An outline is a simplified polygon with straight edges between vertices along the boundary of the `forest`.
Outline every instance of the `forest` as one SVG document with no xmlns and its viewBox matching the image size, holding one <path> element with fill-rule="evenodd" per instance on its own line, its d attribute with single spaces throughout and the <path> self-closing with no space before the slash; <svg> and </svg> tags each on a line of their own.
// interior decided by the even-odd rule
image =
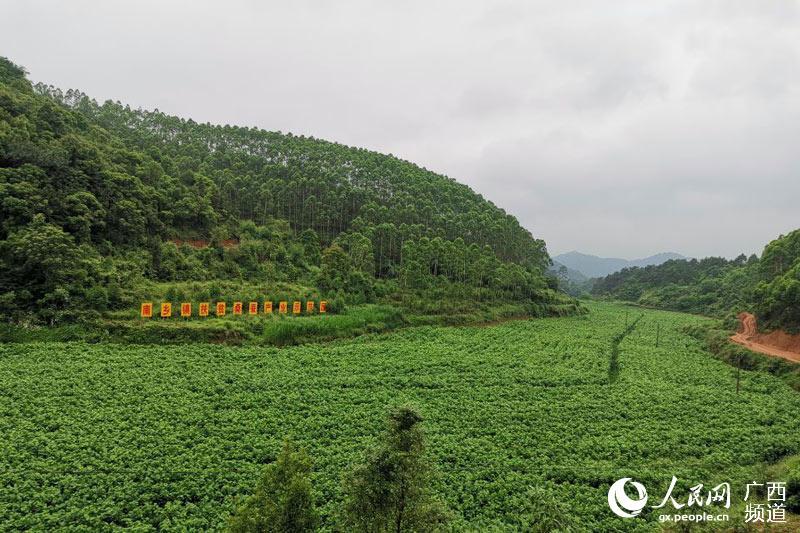
<svg viewBox="0 0 800 533">
<path fill-rule="evenodd" d="M 548 314 L 550 305 L 572 305 L 546 271 L 551 263 L 544 242 L 522 227 L 515 218 L 458 182 L 397 158 L 308 137 L 243 127 L 202 124 L 153 111 L 134 110 L 118 102 L 99 103 L 82 93 L 29 82 L 24 69 L 0 57 L 0 312 L 8 321 L 50 324 L 67 323 L 108 311 L 137 308 L 148 283 L 238 281 L 261 285 L 292 283 L 349 303 L 363 303 L 390 296 L 430 311 L 432 296 L 522 303 L 535 314 Z"/>
<path fill-rule="evenodd" d="M 592 291 L 594 295 L 636 302 L 648 306 L 726 318 L 730 318 L 742 311 L 754 312 L 762 324 L 791 331 L 800 331 L 800 230 L 795 230 L 772 241 L 766 245 L 760 257 L 752 254 L 749 258 L 743 254 L 732 260 L 718 257 L 711 257 L 699 260 L 671 260 L 657 266 L 628 268 L 595 281 Z"/>
</svg>

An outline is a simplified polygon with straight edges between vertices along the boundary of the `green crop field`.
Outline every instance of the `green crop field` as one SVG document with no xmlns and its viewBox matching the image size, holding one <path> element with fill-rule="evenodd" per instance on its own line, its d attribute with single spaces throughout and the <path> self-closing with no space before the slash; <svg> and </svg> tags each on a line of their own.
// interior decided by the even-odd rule
<svg viewBox="0 0 800 533">
<path fill-rule="evenodd" d="M 237 348 L 212 345 L 152 346 L 70 343 L 0 344 L 0 529 L 105 529 L 121 525 L 144 529 L 222 529 L 238 495 L 250 493 L 263 466 L 275 457 L 285 436 L 306 447 L 314 460 L 313 488 L 325 528 L 331 528 L 340 502 L 342 473 L 379 434 L 388 407 L 410 401 L 423 413 L 429 454 L 436 468 L 436 490 L 453 512 L 455 529 L 519 530 L 537 516 L 536 500 L 544 493 L 567 518 L 584 530 L 658 528 L 655 511 L 630 521 L 613 516 L 605 500 L 610 482 L 631 475 L 653 489 L 658 500 L 674 474 L 684 495 L 691 483 L 733 482 L 734 495 L 768 463 L 800 451 L 800 397 L 781 380 L 767 373 L 743 372 L 741 394 L 735 394 L 735 370 L 711 356 L 680 328 L 706 319 L 675 313 L 639 310 L 594 302 L 586 316 L 518 321 L 487 327 L 417 327 L 386 335 L 365 335 L 354 340 L 286 348 Z M 641 314 L 635 329 L 620 343 L 620 375 L 612 385 L 608 378 L 610 340 Z M 656 328 L 660 329 L 659 347 L 655 347 Z"/>
</svg>

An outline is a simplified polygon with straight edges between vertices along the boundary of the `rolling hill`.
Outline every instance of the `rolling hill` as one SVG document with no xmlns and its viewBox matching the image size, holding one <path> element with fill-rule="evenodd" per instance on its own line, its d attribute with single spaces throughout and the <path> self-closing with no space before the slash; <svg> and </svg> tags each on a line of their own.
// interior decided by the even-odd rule
<svg viewBox="0 0 800 533">
<path fill-rule="evenodd" d="M 440 301 L 447 298 L 516 301 L 538 314 L 559 298 L 544 275 L 550 261 L 543 241 L 521 226 L 517 220 L 461 183 L 395 157 L 313 138 L 237 126 L 201 124 L 155 111 L 134 110 L 116 101 L 99 104 L 81 92 L 31 84 L 22 68 L 0 57 L 0 298 L 4 315 L 14 321 L 34 319 L 51 323 L 74 319 L 88 312 L 132 308 L 140 298 L 166 297 L 153 283 L 182 284 L 172 291 L 190 297 L 202 289 L 205 296 L 220 291 L 195 283 L 238 280 L 263 285 L 287 283 L 357 303 L 404 293 L 407 301 Z"/>
<path fill-rule="evenodd" d="M 791 332 L 800 331 L 800 229 L 778 237 L 766 245 L 760 258 L 755 255 L 748 257 L 743 254 L 732 260 L 719 257 L 710 257 L 699 260 L 671 260 L 659 265 L 627 268 L 595 281 L 592 291 L 596 295 L 632 301 L 648 306 L 730 318 L 743 311 L 751 312 L 758 318 L 758 322 L 770 328 L 784 328 Z"/>
</svg>

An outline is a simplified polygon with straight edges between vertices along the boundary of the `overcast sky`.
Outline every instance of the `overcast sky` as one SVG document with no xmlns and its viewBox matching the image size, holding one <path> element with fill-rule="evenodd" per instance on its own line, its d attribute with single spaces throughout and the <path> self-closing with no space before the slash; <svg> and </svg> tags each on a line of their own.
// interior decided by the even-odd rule
<svg viewBox="0 0 800 533">
<path fill-rule="evenodd" d="M 604 256 L 639 257 L 666 250 L 697 257 L 758 252 L 771 239 L 800 226 L 800 3 L 793 1 L 570 1 L 532 2 L 409 1 L 401 2 L 301 1 L 149 2 L 3 0 L 0 21 L 0 53 L 28 69 L 32 80 L 82 90 L 99 100 L 112 99 L 205 122 L 237 124 L 308 135 L 394 154 L 467 184 L 514 215 L 555 254 L 573 249 Z"/>
</svg>

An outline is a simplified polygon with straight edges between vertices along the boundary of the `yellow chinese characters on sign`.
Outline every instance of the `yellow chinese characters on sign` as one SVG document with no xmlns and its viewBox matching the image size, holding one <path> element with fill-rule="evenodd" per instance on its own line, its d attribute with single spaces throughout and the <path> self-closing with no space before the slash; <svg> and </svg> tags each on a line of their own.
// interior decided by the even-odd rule
<svg viewBox="0 0 800 533">
<path fill-rule="evenodd" d="M 301 312 L 301 302 L 299 301 L 294 301 L 292 310 L 293 314 L 300 314 Z"/>
<path fill-rule="evenodd" d="M 153 304 L 150 302 L 145 302 L 141 304 L 140 315 L 143 318 L 151 318 L 152 316 L 153 308 Z"/>
<path fill-rule="evenodd" d="M 187 302 L 183 302 L 185 303 L 181 303 L 180 312 L 181 317 L 190 317 L 192 314 L 192 304 Z"/>
<path fill-rule="evenodd" d="M 236 315 L 242 315 L 243 306 L 242 302 L 234 302 L 233 305 L 233 314 Z"/>
<path fill-rule="evenodd" d="M 208 316 L 209 312 L 210 304 L 209 302 L 203 302 L 199 304 L 199 316 L 204 317 Z"/>
<path fill-rule="evenodd" d="M 327 301 L 322 300 L 319 304 L 319 313 L 326 313 L 327 309 Z"/>
<path fill-rule="evenodd" d="M 315 304 L 315 302 L 310 300 L 306 302 L 306 312 L 309 313 L 309 314 L 314 312 Z"/>
<path fill-rule="evenodd" d="M 226 313 L 226 303 L 224 302 L 217 302 L 216 305 L 216 315 L 219 316 L 224 316 Z"/>
<path fill-rule="evenodd" d="M 251 315 L 257 315 L 259 306 L 258 302 L 254 302 L 252 301 L 250 302 L 249 303 L 248 310 L 248 314 Z"/>
<path fill-rule="evenodd" d="M 271 301 L 265 301 L 264 304 L 264 313 L 267 314 L 271 314 L 273 311 L 273 305 Z"/>
<path fill-rule="evenodd" d="M 282 314 L 287 314 L 288 304 L 286 301 L 282 301 L 280 302 L 279 303 L 279 313 Z"/>
<path fill-rule="evenodd" d="M 161 304 L 160 317 L 165 318 L 171 317 L 172 312 L 171 303 L 165 302 Z"/>
</svg>

